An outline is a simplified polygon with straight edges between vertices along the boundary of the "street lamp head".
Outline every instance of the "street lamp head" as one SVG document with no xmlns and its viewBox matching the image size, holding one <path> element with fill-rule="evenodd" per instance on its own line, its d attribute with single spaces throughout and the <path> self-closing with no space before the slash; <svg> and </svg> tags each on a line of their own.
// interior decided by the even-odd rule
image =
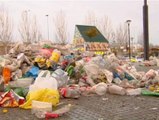
<svg viewBox="0 0 159 120">
<path fill-rule="evenodd" d="M 44 15 L 48 17 L 50 15 L 46 14 L 48 15 Z"/>
<path fill-rule="evenodd" d="M 130 20 L 126 20 L 126 24 L 127 22 L 128 24 L 132 21 Z"/>
</svg>

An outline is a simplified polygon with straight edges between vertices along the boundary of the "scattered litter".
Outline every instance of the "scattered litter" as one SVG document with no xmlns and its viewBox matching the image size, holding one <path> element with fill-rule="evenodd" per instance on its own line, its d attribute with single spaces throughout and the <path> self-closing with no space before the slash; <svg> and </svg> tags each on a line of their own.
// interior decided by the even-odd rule
<svg viewBox="0 0 159 120">
<path fill-rule="evenodd" d="M 107 98 L 102 98 L 103 101 L 107 101 L 109 99 Z"/>
<path fill-rule="evenodd" d="M 3 113 L 7 113 L 9 111 L 7 109 L 3 109 L 2 111 Z"/>
<path fill-rule="evenodd" d="M 155 108 L 151 108 L 151 110 L 158 110 L 158 108 L 154 107 Z"/>
<path fill-rule="evenodd" d="M 138 71 L 135 67 L 131 62 L 138 62 L 134 60 L 125 61 L 118 59 L 113 53 L 109 52 L 102 51 L 100 55 L 98 51 L 83 51 L 75 50 L 71 45 L 61 46 L 59 45 L 45 44 L 41 46 L 36 50 L 32 45 L 17 44 L 9 51 L 8 55 L 0 56 L 0 92 L 3 92 L 0 96 L 0 107 L 18 107 L 26 109 L 32 109 L 32 113 L 36 115 L 39 118 L 46 118 L 46 119 L 59 117 L 68 112 L 69 112 L 72 105 L 67 105 L 54 111 L 53 111 L 52 107 L 58 106 L 56 108 L 61 104 L 60 99 L 77 99 L 83 96 L 90 96 L 95 94 L 101 96 L 109 94 L 124 95 L 148 95 L 159 96 L 159 71 L 151 69 L 148 72 Z M 155 57 L 151 57 L 150 61 L 143 61 L 139 63 L 145 66 L 159 66 L 159 60 Z M 138 100 L 142 101 L 146 98 L 137 97 Z M 101 99 L 106 102 L 109 99 L 105 97 Z M 3 109 L 3 113 L 7 113 L 9 111 L 7 109 Z M 153 110 L 157 110 L 159 108 L 150 108 Z M 94 48 L 90 45 L 91 49 L 96 50 L 96 48 Z M 133 108 L 138 111 L 139 107 L 138 107 Z M 98 118 L 98 120 L 104 120 L 104 118 Z"/>
</svg>

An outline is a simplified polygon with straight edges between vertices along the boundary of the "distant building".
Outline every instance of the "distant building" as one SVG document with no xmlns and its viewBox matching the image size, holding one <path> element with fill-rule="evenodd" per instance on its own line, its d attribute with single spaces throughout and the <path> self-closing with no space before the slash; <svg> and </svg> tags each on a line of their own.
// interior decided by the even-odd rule
<svg viewBox="0 0 159 120">
<path fill-rule="evenodd" d="M 149 54 L 153 56 L 159 56 L 159 47 L 153 47 L 152 49 L 151 47 Z"/>
<path fill-rule="evenodd" d="M 80 25 L 76 25 L 74 37 L 73 43 L 76 48 L 84 51 L 107 51 L 108 47 L 108 41 L 95 26 L 90 26 Z"/>
</svg>

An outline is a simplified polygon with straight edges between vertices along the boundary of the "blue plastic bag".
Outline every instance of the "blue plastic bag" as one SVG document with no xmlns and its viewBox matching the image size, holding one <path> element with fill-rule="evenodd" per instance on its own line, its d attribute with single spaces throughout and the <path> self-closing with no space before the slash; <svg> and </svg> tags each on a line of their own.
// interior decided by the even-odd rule
<svg viewBox="0 0 159 120">
<path fill-rule="evenodd" d="M 39 72 L 39 68 L 35 66 L 33 66 L 25 75 L 25 77 L 33 77 L 35 79 L 38 75 Z"/>
</svg>

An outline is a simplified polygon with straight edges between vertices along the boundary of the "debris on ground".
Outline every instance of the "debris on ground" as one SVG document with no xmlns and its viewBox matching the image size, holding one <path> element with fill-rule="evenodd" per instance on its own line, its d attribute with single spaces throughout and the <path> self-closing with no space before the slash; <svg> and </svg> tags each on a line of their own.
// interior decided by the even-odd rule
<svg viewBox="0 0 159 120">
<path fill-rule="evenodd" d="M 32 112 L 39 118 L 55 118 L 61 116 L 65 113 L 70 111 L 71 108 L 69 104 L 58 110 L 51 109 L 59 104 L 61 99 L 80 99 L 80 96 L 87 96 L 95 94 L 102 96 L 106 94 L 127 95 L 148 95 L 159 96 L 159 71 L 151 69 L 147 72 L 141 71 L 137 71 L 134 65 L 129 61 L 125 61 L 118 59 L 115 55 L 111 53 L 103 55 L 93 55 L 90 51 L 78 53 L 80 51 L 72 51 L 70 47 L 67 46 L 67 55 L 65 50 L 66 48 L 52 46 L 46 44 L 42 47 L 37 50 L 30 49 L 31 46 L 27 46 L 18 44 L 9 51 L 9 54 L 0 57 L 0 92 L 2 92 L 0 95 L 0 107 L 19 107 L 25 109 L 32 109 Z M 150 59 L 150 61 L 143 61 L 140 65 L 150 66 L 154 65 L 159 66 L 159 60 L 155 57 Z M 108 98 L 103 98 L 103 101 L 108 100 Z M 4 113 L 8 112 L 4 108 Z"/>
</svg>

